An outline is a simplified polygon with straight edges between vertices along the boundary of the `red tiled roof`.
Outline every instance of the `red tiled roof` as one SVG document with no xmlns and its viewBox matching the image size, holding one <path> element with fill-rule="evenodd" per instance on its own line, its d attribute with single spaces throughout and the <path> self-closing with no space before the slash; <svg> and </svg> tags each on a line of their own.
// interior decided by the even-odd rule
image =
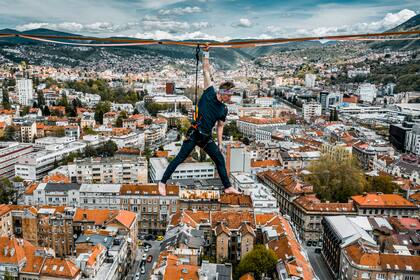
<svg viewBox="0 0 420 280">
<path fill-rule="evenodd" d="M 417 208 L 417 206 L 412 203 L 404 198 L 400 195 L 396 194 L 384 194 L 368 193 L 370 194 L 363 195 L 351 196 L 357 206 L 361 207 L 376 208 L 401 208 L 399 207 L 408 208 Z"/>
</svg>

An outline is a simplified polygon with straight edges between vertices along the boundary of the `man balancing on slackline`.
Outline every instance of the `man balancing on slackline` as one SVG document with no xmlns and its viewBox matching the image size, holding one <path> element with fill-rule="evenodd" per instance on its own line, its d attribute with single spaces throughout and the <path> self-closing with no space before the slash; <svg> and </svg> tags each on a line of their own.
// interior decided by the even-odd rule
<svg viewBox="0 0 420 280">
<path fill-rule="evenodd" d="M 203 55 L 204 91 L 198 103 L 198 113 L 187 133 L 179 153 L 169 164 L 161 180 L 158 184 L 159 193 L 166 196 L 166 183 L 179 164 L 180 164 L 186 159 L 196 146 L 200 147 L 208 154 L 215 164 L 224 187 L 224 193 L 231 194 L 242 194 L 231 185 L 227 173 L 225 161 L 220 150 L 222 142 L 223 129 L 228 110 L 225 103 L 229 102 L 233 93 L 234 84 L 231 82 L 225 82 L 220 85 L 217 93 L 211 85 L 209 55 L 208 47 L 205 47 Z M 217 140 L 218 144 L 217 146 L 212 137 L 212 129 L 217 123 Z"/>
</svg>

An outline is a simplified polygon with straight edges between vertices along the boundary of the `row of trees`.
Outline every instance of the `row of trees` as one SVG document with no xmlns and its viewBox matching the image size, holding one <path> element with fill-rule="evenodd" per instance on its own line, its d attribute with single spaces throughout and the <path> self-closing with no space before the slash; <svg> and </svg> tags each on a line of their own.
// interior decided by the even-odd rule
<svg viewBox="0 0 420 280">
<path fill-rule="evenodd" d="M 90 80 L 86 80 L 70 81 L 65 83 L 65 87 L 74 89 L 82 92 L 101 95 L 101 101 L 107 101 L 119 103 L 129 103 L 133 104 L 143 99 L 147 92 L 138 93 L 133 90 L 128 90 L 122 87 L 111 88 L 106 80 L 100 79 Z"/>
<path fill-rule="evenodd" d="M 319 160 L 312 163 L 308 169 L 311 173 L 304 177 L 306 182 L 312 184 L 314 188 L 314 191 L 321 200 L 343 202 L 347 202 L 350 197 L 365 192 L 375 192 L 392 193 L 399 188 L 393 181 L 391 176 L 383 175 L 372 177 L 366 177 L 357 160 L 354 158 L 340 160 L 324 155 Z"/>
</svg>

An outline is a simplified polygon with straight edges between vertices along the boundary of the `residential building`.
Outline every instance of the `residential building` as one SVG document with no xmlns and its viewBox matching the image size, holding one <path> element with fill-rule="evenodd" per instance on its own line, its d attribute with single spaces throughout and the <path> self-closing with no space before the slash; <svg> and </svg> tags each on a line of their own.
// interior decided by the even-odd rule
<svg viewBox="0 0 420 280">
<path fill-rule="evenodd" d="M 62 279 L 77 280 L 81 279 L 81 273 L 79 267 L 69 259 L 57 258 L 55 256 L 54 250 L 35 246 L 23 239 L 0 237 L 0 248 L 2 248 L 0 263 L 0 278 L 4 278 L 7 272 L 14 279 L 21 279 L 60 280 Z"/>
<path fill-rule="evenodd" d="M 307 245 L 320 246 L 320 242 L 322 241 L 322 227 L 321 223 L 323 218 L 338 215 L 356 215 L 356 211 L 352 202 L 345 203 L 340 203 L 322 202 L 313 194 L 309 195 L 303 195 L 293 201 L 293 211 L 291 216 L 291 220 L 296 227 L 296 229 L 302 241 L 306 242 Z"/>
<path fill-rule="evenodd" d="M 53 248 L 57 256 L 63 257 L 73 255 L 75 249 L 73 235 L 73 216 L 75 212 L 75 208 L 69 207 L 51 207 L 49 206 L 38 209 L 37 216 L 37 245 L 43 247 Z"/>
<path fill-rule="evenodd" d="M 120 209 L 121 201 L 120 195 L 121 184 L 89 184 L 85 183 L 81 185 L 79 190 L 80 196 L 79 207 L 85 209 L 104 209 L 115 210 Z"/>
<path fill-rule="evenodd" d="M 419 210 L 417 206 L 400 195 L 398 194 L 367 193 L 362 195 L 352 196 L 351 198 L 354 202 L 355 207 L 358 215 L 369 216 L 373 216 L 378 215 L 396 217 L 402 218 L 415 217 L 419 217 Z"/>
<path fill-rule="evenodd" d="M 166 129 L 160 125 L 156 124 L 151 124 L 153 125 L 148 126 L 146 130 L 144 130 L 144 136 L 145 146 L 148 147 L 156 147 L 162 144 L 163 139 L 164 140 L 166 132 Z"/>
<path fill-rule="evenodd" d="M 371 103 L 374 101 L 377 95 L 377 90 L 375 84 L 365 83 L 360 85 L 357 91 L 357 95 L 359 96 L 360 101 Z"/>
<path fill-rule="evenodd" d="M 258 235 L 261 232 L 262 243 L 276 254 L 278 260 L 276 266 L 277 274 L 280 280 L 296 279 L 297 280 L 313 280 L 318 279 L 315 274 L 310 263 L 305 250 L 301 245 L 294 233 L 294 232 L 290 224 L 283 216 L 272 213 L 268 213 L 264 214 L 256 214 L 255 216 Z"/>
<path fill-rule="evenodd" d="M 12 210 L 10 206 L 5 204 L 0 204 L 0 236 L 5 236 L 9 237 L 13 236 L 13 227 Z"/>
<path fill-rule="evenodd" d="M 320 104 L 316 102 L 307 102 L 309 103 L 305 103 L 302 105 L 303 115 L 305 121 L 310 122 L 311 119 L 317 117 L 321 116 L 322 112 L 322 109 L 321 104 Z"/>
<path fill-rule="evenodd" d="M 315 87 L 316 75 L 314 74 L 305 74 L 305 87 L 309 88 L 313 88 Z"/>
<path fill-rule="evenodd" d="M 25 205 L 35 205 L 40 206 L 44 205 L 59 206 L 68 206 L 77 207 L 79 204 L 79 194 L 80 184 L 74 183 L 39 183 L 33 191 L 24 194 Z"/>
<path fill-rule="evenodd" d="M 420 256 L 404 255 L 392 253 L 381 253 L 376 247 L 361 243 L 355 243 L 345 248 L 341 251 L 339 273 L 341 279 L 355 279 L 359 280 L 366 279 L 391 279 L 416 280 L 420 278 Z"/>
<path fill-rule="evenodd" d="M 339 215 L 341 216 L 328 216 L 322 219 L 323 235 L 322 256 L 335 278 L 340 280 L 340 270 L 341 252 L 347 247 L 358 242 L 362 242 L 373 246 L 377 246 L 375 240 L 362 228 L 358 224 L 355 220 L 352 220 L 345 216 Z"/>
<path fill-rule="evenodd" d="M 288 119 L 284 118 L 268 118 L 246 117 L 240 117 L 237 123 L 238 130 L 246 136 L 249 137 L 256 137 L 256 130 L 265 127 L 281 127 L 281 126 L 286 124 Z"/>
<path fill-rule="evenodd" d="M 20 78 L 22 79 L 16 79 L 16 91 L 18 98 L 18 103 L 22 105 L 23 106 L 32 106 L 33 100 L 33 92 L 34 92 L 32 79 L 31 81 L 31 79 Z"/>
<path fill-rule="evenodd" d="M 235 172 L 245 172 L 249 173 L 250 171 L 251 163 L 250 156 L 246 149 L 245 145 L 239 142 L 224 142 L 221 151 L 225 159 L 226 163 L 226 169 L 228 174 Z"/>
<path fill-rule="evenodd" d="M 112 135 L 111 140 L 117 144 L 118 148 L 131 147 L 143 149 L 145 146 L 145 142 L 146 132 L 136 131 L 120 135 Z"/>
<path fill-rule="evenodd" d="M 0 142 L 0 177 L 6 177 L 10 179 L 15 176 L 15 165 L 20 157 L 33 152 L 33 145 L 29 144 L 25 144 L 16 142 Z"/>
<path fill-rule="evenodd" d="M 179 210 L 201 210 L 205 211 L 214 210 L 220 210 L 220 202 L 219 204 L 220 196 L 220 191 L 216 190 L 198 189 L 181 189 L 179 192 Z"/>
<path fill-rule="evenodd" d="M 37 134 L 36 123 L 37 122 L 29 121 L 30 120 L 23 122 L 20 126 L 20 136 L 21 142 L 29 143 L 33 143 Z"/>
<path fill-rule="evenodd" d="M 96 158 L 77 159 L 72 163 L 68 164 L 69 175 L 75 175 L 71 177 L 72 181 L 76 181 L 79 183 L 101 183 L 105 184 L 126 183 L 147 183 L 148 177 L 147 161 L 144 157 L 136 156 L 130 156 L 116 155 L 115 157 L 105 158 L 100 157 Z"/>
<path fill-rule="evenodd" d="M 181 179 L 185 179 L 200 178 L 204 179 L 209 178 L 214 178 L 215 167 L 213 163 L 209 162 L 185 162 L 180 164 L 170 178 L 174 180 Z M 156 182 L 160 181 L 169 163 L 166 158 L 150 158 L 149 163 L 149 176 L 151 182 Z"/>
<path fill-rule="evenodd" d="M 213 234 L 215 242 L 214 254 L 216 257 L 217 262 L 230 261 L 239 261 L 244 255 L 252 250 L 256 240 L 254 215 L 250 212 L 246 211 L 210 211 L 211 219 L 211 225 L 213 230 Z"/>
<path fill-rule="evenodd" d="M 138 227 L 144 232 L 158 234 L 164 234 L 171 216 L 178 210 L 179 187 L 174 185 L 167 185 L 167 192 L 166 196 L 162 196 L 158 193 L 157 184 L 125 184 L 121 186 L 119 194 L 120 202 L 120 209 L 127 210 L 137 214 Z"/>
<path fill-rule="evenodd" d="M 420 155 L 420 125 L 416 124 L 413 126 L 411 131 L 407 132 L 405 140 L 405 151 L 418 155 Z"/>
<path fill-rule="evenodd" d="M 304 183 L 296 178 L 296 174 L 290 171 L 283 170 L 281 171 L 268 171 L 257 174 L 257 178 L 263 183 L 267 185 L 274 197 L 277 199 L 279 208 L 282 213 L 291 216 L 294 210 L 293 201 L 299 197 L 304 194 L 308 194 L 313 193 L 313 187 L 310 185 Z"/>
</svg>

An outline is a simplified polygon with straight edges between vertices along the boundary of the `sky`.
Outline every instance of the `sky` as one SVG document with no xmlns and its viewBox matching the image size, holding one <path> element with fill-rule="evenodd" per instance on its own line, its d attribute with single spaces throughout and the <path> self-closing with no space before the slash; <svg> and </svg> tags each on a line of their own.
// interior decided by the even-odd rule
<svg viewBox="0 0 420 280">
<path fill-rule="evenodd" d="M 202 39 L 223 41 L 232 39 L 259 38 L 257 39 L 288 37 L 321 36 L 340 34 L 349 34 L 385 31 L 402 23 L 420 12 L 420 2 L 416 0 L 386 0 L 382 1 L 366 0 L 343 0 L 334 2 L 323 0 L 227 0 L 223 1 L 219 0 L 105 0 L 0 0 L 0 28 L 10 28 L 22 31 L 37 28 L 46 28 L 73 33 L 100 37 L 117 36 L 127 36 L 148 39 L 169 39 L 173 40 Z"/>
</svg>

